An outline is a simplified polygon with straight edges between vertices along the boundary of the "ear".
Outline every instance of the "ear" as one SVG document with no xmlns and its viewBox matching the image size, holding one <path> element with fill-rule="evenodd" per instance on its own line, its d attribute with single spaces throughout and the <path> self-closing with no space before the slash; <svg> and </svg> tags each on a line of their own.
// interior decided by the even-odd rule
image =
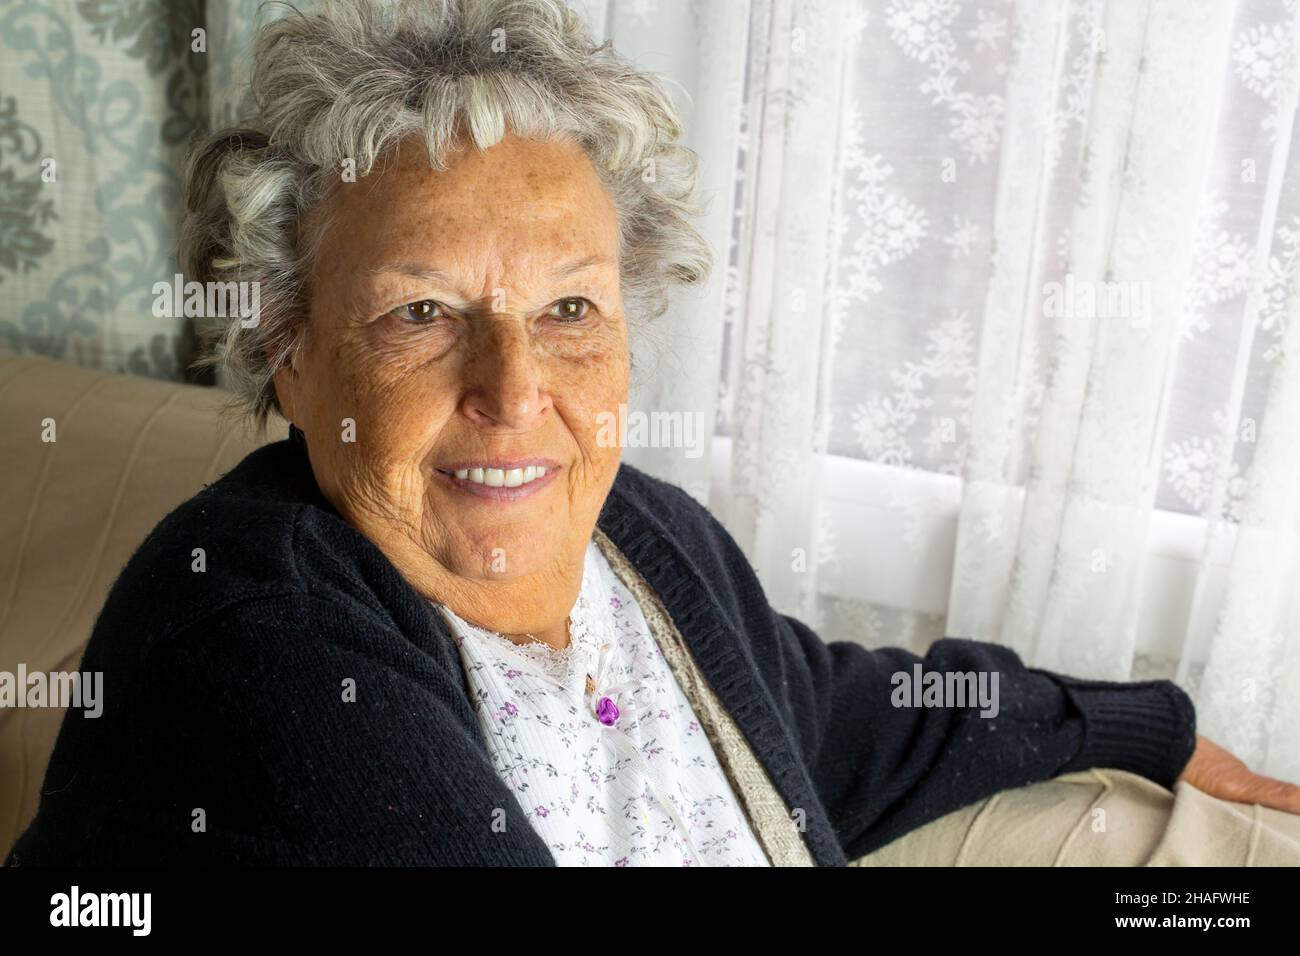
<svg viewBox="0 0 1300 956">
<path fill-rule="evenodd" d="M 273 384 L 278 402 L 284 418 L 291 423 L 298 424 L 296 411 L 297 403 L 301 390 L 302 377 L 299 368 L 299 350 L 295 349 L 291 354 L 289 361 L 282 363 L 273 374 Z M 268 362 L 274 361 L 274 357 L 270 349 L 265 352 Z"/>
<path fill-rule="evenodd" d="M 290 366 L 284 366 L 274 374 L 273 382 L 278 403 L 285 419 L 291 423 L 296 423 L 296 419 L 294 407 L 294 395 L 296 391 L 296 371 Z"/>
</svg>

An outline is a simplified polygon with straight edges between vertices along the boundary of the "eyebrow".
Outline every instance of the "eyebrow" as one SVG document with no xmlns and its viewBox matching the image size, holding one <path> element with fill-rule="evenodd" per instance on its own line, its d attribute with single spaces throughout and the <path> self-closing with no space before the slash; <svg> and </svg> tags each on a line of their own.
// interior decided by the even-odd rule
<svg viewBox="0 0 1300 956">
<path fill-rule="evenodd" d="M 454 283 L 454 277 L 445 271 L 431 268 L 425 264 L 414 262 L 401 262 L 375 268 L 367 271 L 374 275 L 397 274 L 450 284 Z M 563 279 L 596 266 L 607 265 L 612 261 L 607 257 L 599 255 L 590 255 L 558 266 L 548 274 L 551 279 Z"/>
</svg>

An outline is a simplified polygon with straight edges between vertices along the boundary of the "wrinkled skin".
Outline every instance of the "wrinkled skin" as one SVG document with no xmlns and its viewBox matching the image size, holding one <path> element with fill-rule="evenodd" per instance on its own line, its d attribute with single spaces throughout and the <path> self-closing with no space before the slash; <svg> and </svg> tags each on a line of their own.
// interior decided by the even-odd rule
<svg viewBox="0 0 1300 956">
<path fill-rule="evenodd" d="M 1300 786 L 1284 781 L 1251 772 L 1243 762 L 1228 751 L 1203 736 L 1198 735 L 1194 754 L 1179 779 L 1209 794 L 1228 801 L 1265 806 L 1300 815 Z"/>
<path fill-rule="evenodd" d="M 340 513 L 380 548 L 417 590 L 473 622 L 524 641 L 526 634 L 561 648 L 567 641 L 567 618 L 579 592 L 585 549 L 618 466 L 620 449 L 598 443 L 597 415 L 626 401 L 629 371 L 628 338 L 619 281 L 617 211 L 585 154 L 570 141 L 542 143 L 509 135 L 490 150 L 461 147 L 443 172 L 431 171 L 423 145 L 408 139 L 381 170 L 339 188 L 328 204 L 329 224 L 313 269 L 310 314 L 303 348 L 274 380 L 284 414 L 306 434 L 313 470 L 324 494 Z M 471 495 L 438 472 L 458 462 L 543 457 L 558 462 L 561 473 L 541 490 L 518 501 L 497 501 Z M 555 270 L 585 260 L 590 264 L 566 277 Z M 355 441 L 344 441 L 345 419 L 355 420 Z"/>
</svg>

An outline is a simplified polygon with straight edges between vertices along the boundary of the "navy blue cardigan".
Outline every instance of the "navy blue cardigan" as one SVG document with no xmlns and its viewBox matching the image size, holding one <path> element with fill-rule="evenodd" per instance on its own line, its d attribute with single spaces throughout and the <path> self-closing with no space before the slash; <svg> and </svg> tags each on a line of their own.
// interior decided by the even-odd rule
<svg viewBox="0 0 1300 956">
<path fill-rule="evenodd" d="M 477 727 L 454 644 L 442 619 L 371 542 L 345 522 L 319 493 L 299 434 L 259 449 L 159 523 L 124 569 L 98 619 L 81 667 L 104 673 L 104 712 L 97 720 L 69 710 L 48 767 L 37 816 L 9 854 L 9 865 L 248 863 L 267 864 L 552 865 L 554 860 L 493 768 Z M 658 594 L 705 676 L 791 809 L 804 810 L 806 845 L 819 865 L 841 865 L 940 816 L 1004 789 L 1097 765 L 1132 771 L 1170 787 L 1194 749 L 1194 712 L 1188 696 L 1168 681 L 1122 684 L 1077 680 L 1025 667 L 1009 649 L 965 640 L 939 640 L 923 660 L 902 650 L 823 642 L 804 625 L 771 609 L 744 554 L 711 515 L 685 492 L 623 465 L 597 522 Z M 972 708 L 895 708 L 891 676 L 920 661 L 926 670 L 998 671 L 1001 712 L 989 720 Z M 193 571 L 195 548 L 205 549 L 206 571 Z M 343 685 L 355 680 L 355 702 L 344 701 Z"/>
</svg>

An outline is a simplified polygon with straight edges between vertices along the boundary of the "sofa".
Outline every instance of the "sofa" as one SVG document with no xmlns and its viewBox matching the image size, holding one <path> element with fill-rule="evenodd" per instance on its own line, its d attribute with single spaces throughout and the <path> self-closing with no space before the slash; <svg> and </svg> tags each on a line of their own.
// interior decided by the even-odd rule
<svg viewBox="0 0 1300 956">
<path fill-rule="evenodd" d="M 213 389 L 82 369 L 47 358 L 0 353 L 0 641 L 0 671 L 15 674 L 21 662 L 29 672 L 75 670 L 107 592 L 135 548 L 168 511 L 225 472 L 258 445 L 287 435 L 287 424 L 278 419 L 261 437 L 222 410 L 225 393 Z M 35 814 L 39 789 L 63 715 L 57 708 L 0 709 L 0 860 Z"/>
</svg>

